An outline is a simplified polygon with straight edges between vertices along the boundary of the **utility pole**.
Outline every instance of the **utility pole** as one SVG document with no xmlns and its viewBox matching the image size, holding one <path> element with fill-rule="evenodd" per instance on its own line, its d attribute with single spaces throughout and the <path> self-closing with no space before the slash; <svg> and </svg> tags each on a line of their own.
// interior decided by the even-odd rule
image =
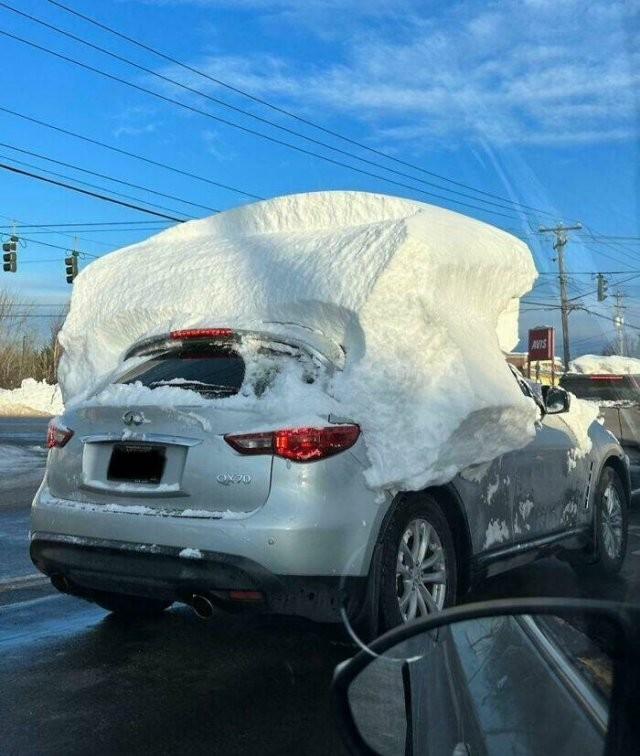
<svg viewBox="0 0 640 756">
<path fill-rule="evenodd" d="M 618 354 L 625 357 L 625 343 L 624 320 L 624 313 L 625 307 L 622 303 L 624 299 L 624 293 L 620 291 L 617 291 L 614 296 L 616 301 L 614 307 L 614 322 L 617 334 L 618 346 Z"/>
<path fill-rule="evenodd" d="M 553 233 L 555 236 L 553 247 L 557 254 L 561 302 L 561 311 L 563 342 L 563 357 L 564 371 L 568 373 L 570 358 L 568 317 L 571 307 L 568 301 L 568 279 L 565 266 L 564 254 L 566 245 L 568 240 L 567 232 L 582 229 L 582 224 L 578 224 L 573 226 L 539 227 L 539 233 Z"/>
</svg>

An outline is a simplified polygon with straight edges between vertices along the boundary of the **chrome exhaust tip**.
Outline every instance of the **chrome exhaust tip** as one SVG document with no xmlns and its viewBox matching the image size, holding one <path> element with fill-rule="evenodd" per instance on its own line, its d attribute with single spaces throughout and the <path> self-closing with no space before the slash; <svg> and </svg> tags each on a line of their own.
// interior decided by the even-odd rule
<svg viewBox="0 0 640 756">
<path fill-rule="evenodd" d="M 211 601 L 205 596 L 198 594 L 194 594 L 191 596 L 190 605 L 196 615 L 202 619 L 210 619 L 213 615 L 214 611 L 214 607 Z"/>
<path fill-rule="evenodd" d="M 50 577 L 50 581 L 54 588 L 60 592 L 65 593 L 69 593 L 70 585 L 68 580 L 63 574 L 57 574 Z"/>
</svg>

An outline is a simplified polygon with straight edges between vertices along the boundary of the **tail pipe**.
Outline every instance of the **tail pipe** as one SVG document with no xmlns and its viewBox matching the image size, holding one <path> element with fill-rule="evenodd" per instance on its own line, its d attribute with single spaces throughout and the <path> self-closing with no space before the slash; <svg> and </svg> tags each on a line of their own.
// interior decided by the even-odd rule
<svg viewBox="0 0 640 756">
<path fill-rule="evenodd" d="M 70 589 L 70 585 L 68 579 L 64 575 L 60 574 L 56 574 L 51 576 L 50 581 L 54 588 L 60 592 L 64 593 L 68 593 Z"/>
<path fill-rule="evenodd" d="M 214 610 L 214 606 L 210 599 L 203 595 L 199 594 L 193 594 L 189 603 L 196 615 L 202 619 L 209 619 L 213 616 Z"/>
</svg>

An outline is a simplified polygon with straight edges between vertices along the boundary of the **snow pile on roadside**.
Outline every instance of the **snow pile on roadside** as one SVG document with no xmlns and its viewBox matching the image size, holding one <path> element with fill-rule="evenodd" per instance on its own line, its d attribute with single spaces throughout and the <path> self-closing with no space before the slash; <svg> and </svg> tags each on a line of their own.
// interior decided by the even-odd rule
<svg viewBox="0 0 640 756">
<path fill-rule="evenodd" d="M 43 381 L 37 381 L 30 378 L 22 381 L 21 387 L 17 389 L 0 389 L 0 415 L 60 415 L 64 410 L 60 388 L 56 385 L 51 385 Z"/>
<path fill-rule="evenodd" d="M 640 359 L 615 355 L 607 356 L 587 354 L 573 360 L 570 364 L 570 372 L 585 374 L 627 374 L 640 375 Z"/>
<path fill-rule="evenodd" d="M 75 281 L 70 312 L 60 336 L 64 351 L 59 372 L 64 397 L 78 403 L 107 382 L 134 341 L 176 329 L 203 326 L 254 328 L 275 333 L 318 331 L 346 351 L 346 368 L 334 381 L 330 398 L 281 380 L 260 399 L 249 396 L 213 401 L 229 409 L 261 404 L 262 426 L 285 401 L 290 411 L 284 421 L 326 424 L 327 412 L 338 412 L 361 424 L 371 465 L 366 474 L 368 483 L 374 488 L 416 488 L 443 481 L 470 464 L 485 461 L 531 440 L 537 411 L 515 383 L 502 354 L 517 343 L 517 298 L 530 289 L 536 274 L 527 245 L 503 231 L 456 213 L 414 201 L 358 192 L 323 192 L 277 198 L 184 224 L 106 256 L 88 266 Z M 175 387 L 145 392 L 146 402 L 167 402 L 172 391 L 183 405 L 200 404 L 198 395 Z M 119 400 L 110 394 L 109 400 L 131 405 L 142 399 L 140 387 L 118 387 Z"/>
</svg>

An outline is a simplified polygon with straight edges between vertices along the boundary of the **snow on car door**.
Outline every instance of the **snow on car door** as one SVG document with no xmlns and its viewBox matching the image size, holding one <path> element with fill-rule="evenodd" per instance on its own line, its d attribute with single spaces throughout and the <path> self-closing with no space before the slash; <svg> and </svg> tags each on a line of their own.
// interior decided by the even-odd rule
<svg viewBox="0 0 640 756">
<path fill-rule="evenodd" d="M 503 474 L 509 481 L 508 485 L 511 505 L 511 524 L 515 541 L 526 541 L 570 529 L 578 526 L 580 506 L 583 500 L 588 474 L 585 470 L 586 460 L 578 455 L 576 438 L 560 415 L 544 414 L 537 425 L 535 438 L 523 448 L 507 454 L 502 459 Z M 520 378 L 516 377 L 523 393 L 533 399 L 532 389 Z"/>
</svg>

